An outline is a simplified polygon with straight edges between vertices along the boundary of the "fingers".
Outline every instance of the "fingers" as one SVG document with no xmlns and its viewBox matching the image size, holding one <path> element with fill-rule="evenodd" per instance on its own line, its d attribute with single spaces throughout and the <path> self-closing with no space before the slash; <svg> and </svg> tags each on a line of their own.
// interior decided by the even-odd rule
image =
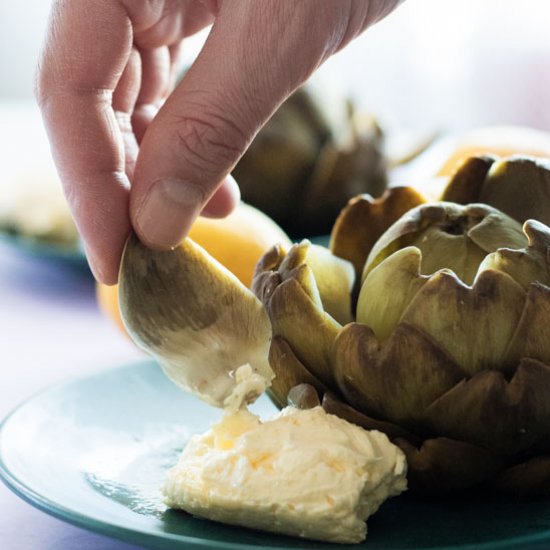
<svg viewBox="0 0 550 550">
<path fill-rule="evenodd" d="M 126 14 L 117 2 L 106 0 L 93 2 L 59 2 L 55 5 L 38 75 L 37 95 L 51 143 L 53 153 L 67 197 L 80 232 L 84 239 L 92 268 L 97 278 L 107 283 L 116 283 L 119 261 L 124 243 L 130 228 L 128 213 L 128 181 L 125 171 L 125 153 L 116 118 L 111 105 L 113 92 L 128 62 L 132 45 L 131 28 Z M 118 100 L 124 103 L 132 99 L 119 96 Z"/>
<path fill-rule="evenodd" d="M 230 214 L 236 207 L 240 201 L 240 190 L 237 183 L 231 175 L 230 175 L 225 178 L 220 186 L 216 190 L 201 212 L 201 215 L 205 217 L 216 218 L 223 218 Z"/>
<path fill-rule="evenodd" d="M 132 115 L 138 97 L 141 80 L 141 59 L 138 51 L 134 47 L 127 61 L 126 66 L 118 82 L 112 98 L 112 106 L 123 139 L 124 147 L 125 171 L 129 178 L 132 179 L 138 152 L 138 145 L 134 131 L 132 121 Z"/>
<path fill-rule="evenodd" d="M 171 57 L 167 46 L 150 49 L 141 49 L 140 54 L 142 74 L 138 96 L 132 117 L 132 125 L 137 141 L 140 143 L 148 126 L 158 111 L 161 102 L 167 95 L 170 84 L 171 72 Z"/>
<path fill-rule="evenodd" d="M 310 0 L 297 3 L 292 0 L 272 0 L 263 2 L 228 2 L 223 4 L 203 50 L 176 90 L 169 98 L 147 131 L 142 142 L 131 195 L 130 210 L 134 227 L 143 241 L 154 247 L 165 248 L 177 245 L 186 234 L 194 220 L 235 165 L 260 127 L 288 95 L 301 84 L 321 62 L 337 48 L 347 29 L 348 12 L 339 8 L 340 2 Z M 304 39 L 304 28 L 309 29 L 308 40 Z"/>
<path fill-rule="evenodd" d="M 129 206 L 134 226 L 144 242 L 162 248 L 178 244 L 200 211 L 217 216 L 229 212 L 239 196 L 228 175 L 256 133 L 283 100 L 307 78 L 315 68 L 369 22 L 369 3 L 379 7 L 374 19 L 385 13 L 386 0 L 300 0 L 265 0 L 261 2 L 170 0 L 139 2 L 104 0 L 56 1 L 38 76 L 37 95 L 64 188 L 97 278 L 106 283 L 116 282 L 121 253 L 130 227 L 128 211 L 129 182 L 125 170 L 132 171 L 131 158 L 138 146 L 129 139 L 131 105 L 136 102 L 134 121 L 140 135 L 145 132 L 136 166 Z M 164 97 L 170 57 L 164 47 L 178 44 L 183 36 L 206 25 L 216 15 L 216 21 L 200 57 L 151 123 L 154 110 L 145 112 L 159 94 Z M 141 55 L 141 69 L 131 53 L 133 43 L 141 50 L 156 52 Z M 139 97 L 135 94 L 140 71 L 144 85 Z"/>
</svg>

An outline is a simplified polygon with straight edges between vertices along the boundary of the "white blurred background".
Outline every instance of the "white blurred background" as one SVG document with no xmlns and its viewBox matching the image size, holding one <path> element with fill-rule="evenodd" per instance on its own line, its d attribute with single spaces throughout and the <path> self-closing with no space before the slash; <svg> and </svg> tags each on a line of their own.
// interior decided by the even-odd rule
<svg viewBox="0 0 550 550">
<path fill-rule="evenodd" d="M 543 0 L 407 0 L 394 14 L 370 30 L 327 63 L 323 70 L 337 76 L 343 88 L 353 95 L 361 104 L 376 113 L 387 128 L 434 129 L 456 130 L 494 123 L 504 124 L 517 123 L 550 130 L 550 109 L 546 109 L 545 95 L 550 88 L 550 39 L 548 28 L 550 17 L 550 3 Z M 31 99 L 34 68 L 47 19 L 50 2 L 46 0 L 0 0 L 0 100 Z M 203 37 L 191 41 L 187 51 L 189 60 L 197 52 Z"/>
</svg>

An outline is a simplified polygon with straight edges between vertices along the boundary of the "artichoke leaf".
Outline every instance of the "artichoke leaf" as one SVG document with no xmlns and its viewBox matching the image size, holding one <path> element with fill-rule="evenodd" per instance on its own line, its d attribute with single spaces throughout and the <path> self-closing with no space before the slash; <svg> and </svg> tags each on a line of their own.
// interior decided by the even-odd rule
<svg viewBox="0 0 550 550">
<path fill-rule="evenodd" d="M 267 359 L 271 335 L 271 329 L 268 317 L 260 301 L 228 270 L 211 257 L 206 251 L 189 239 L 170 252 L 151 250 L 141 243 L 135 235 L 130 235 L 124 250 L 119 279 L 119 299 L 122 316 L 129 333 L 135 342 L 157 360 L 169 378 L 184 389 L 193 392 L 211 405 L 231 409 L 253 401 L 265 390 L 274 376 Z"/>
<path fill-rule="evenodd" d="M 363 283 L 359 295 L 356 314 L 357 322 L 369 326 L 380 341 L 387 340 L 400 320 L 404 311 L 412 299 L 429 278 L 420 274 L 421 252 L 417 247 L 407 247 L 394 253 L 370 272 Z"/>
<path fill-rule="evenodd" d="M 486 177 L 491 167 L 498 158 L 492 155 L 480 155 L 467 158 L 458 168 L 449 181 L 441 196 L 440 201 L 453 202 L 460 204 L 466 204 L 483 202 L 480 197 Z"/>
<path fill-rule="evenodd" d="M 524 358 L 509 382 L 500 371 L 490 370 L 478 373 L 469 380 L 462 381 L 435 401 L 426 411 L 426 418 L 429 428 L 436 433 L 443 433 L 452 438 L 473 443 L 499 454 L 510 455 L 526 451 L 550 437 L 550 399 L 548 399 L 548 389 L 550 385 L 550 366 L 532 359 Z"/>
<path fill-rule="evenodd" d="M 426 199 L 417 191 L 410 187 L 394 187 L 387 190 L 379 199 L 375 199 L 368 195 L 364 194 L 351 199 L 338 216 L 332 230 L 330 240 L 330 249 L 334 255 L 346 259 L 352 263 L 356 271 L 357 280 L 359 280 L 366 260 L 372 248 L 381 235 L 396 221 L 404 214 L 416 206 L 425 203 Z"/>
<path fill-rule="evenodd" d="M 484 251 L 491 253 L 501 248 L 522 249 L 528 245 L 528 240 L 519 223 L 512 218 L 500 212 L 490 214 L 486 216 L 477 224 L 470 229 L 467 234 L 470 239 Z"/>
<path fill-rule="evenodd" d="M 550 224 L 550 165 L 548 161 L 525 156 L 514 156 L 504 159 L 488 155 L 468 158 L 458 169 L 450 180 L 440 200 L 463 204 L 474 203 L 483 203 L 498 209 L 521 223 L 532 217 L 546 224 Z"/>
<path fill-rule="evenodd" d="M 329 387 L 333 385 L 334 379 L 331 362 L 331 353 L 332 345 L 341 327 L 332 317 L 317 307 L 297 280 L 293 278 L 289 278 L 274 289 L 268 300 L 264 303 L 270 318 L 274 336 L 280 336 L 288 342 L 298 360 L 318 379 L 325 385 Z"/>
<path fill-rule="evenodd" d="M 460 370 L 447 355 L 415 328 L 402 324 L 398 325 L 389 340 L 381 346 L 368 326 L 352 323 L 343 328 L 336 339 L 333 350 L 335 375 L 338 387 L 349 403 L 360 412 L 397 423 L 410 430 L 414 430 L 421 427 L 424 410 L 438 397 L 456 384 L 463 376 Z"/>
<path fill-rule="evenodd" d="M 491 254 L 487 255 L 479 267 L 478 274 L 487 270 L 496 270 L 507 274 L 515 280 L 527 292 L 533 282 L 538 282 L 546 285 L 550 285 L 550 277 L 547 266 L 546 259 L 540 255 L 524 249 L 519 250 L 501 249 Z"/>
<path fill-rule="evenodd" d="M 402 248 L 416 244 L 418 235 L 424 230 L 434 223 L 442 223 L 446 218 L 445 203 L 435 203 L 431 204 L 421 204 L 421 205 L 409 210 L 384 231 L 372 247 L 364 264 L 362 275 L 362 281 L 364 281 L 369 272 L 390 255 Z"/>
<path fill-rule="evenodd" d="M 550 228 L 546 225 L 536 220 L 527 220 L 522 227 L 529 240 L 529 247 L 534 249 L 542 253 L 547 253 L 550 248 Z"/>
<path fill-rule="evenodd" d="M 298 280 L 317 307 L 324 310 L 342 325 L 352 321 L 351 297 L 355 276 L 353 266 L 347 261 L 333 255 L 327 248 L 310 243 L 307 239 L 300 243 L 293 245 L 281 263 L 278 269 L 282 281 L 293 278 Z"/>
<path fill-rule="evenodd" d="M 452 273 L 441 271 L 432 276 L 415 296 L 402 316 L 402 322 L 409 324 L 425 334 L 441 349 L 451 356 L 464 373 L 471 375 L 482 370 L 492 368 L 505 371 L 511 371 L 515 365 L 506 360 L 508 345 L 514 334 L 523 311 L 526 295 L 522 287 L 506 274 L 496 271 L 488 270 L 480 273 L 472 287 L 465 285 Z"/>
<path fill-rule="evenodd" d="M 514 156 L 494 163 L 488 173 L 479 197 L 479 202 L 491 205 L 522 223 L 531 218 L 538 220 L 546 225 L 550 225 L 550 162 L 545 159 L 539 159 L 528 157 Z"/>
<path fill-rule="evenodd" d="M 355 278 L 355 272 L 351 263 L 335 256 L 327 248 L 317 245 L 309 244 L 305 260 L 306 264 L 312 271 L 319 293 L 323 309 L 342 325 L 349 323 L 353 320 L 352 313 L 351 299 Z"/>
<path fill-rule="evenodd" d="M 429 494 L 434 493 L 438 494 L 463 490 L 477 485 L 494 476 L 506 463 L 503 458 L 474 445 L 444 437 L 425 440 L 419 449 L 406 440 L 398 439 L 394 441 L 406 455 L 408 467 L 408 478 L 410 489 Z"/>
<path fill-rule="evenodd" d="M 283 408 L 287 403 L 289 397 L 289 393 L 292 388 L 302 384 L 306 384 L 314 389 L 321 394 L 328 390 L 326 386 L 319 381 L 296 357 L 288 343 L 282 337 L 276 336 L 272 340 L 269 352 L 269 362 L 275 374 L 272 384 L 268 391 L 269 395 L 278 407 Z"/>
<path fill-rule="evenodd" d="M 523 357 L 530 357 L 550 365 L 550 288 L 538 283 L 532 283 L 529 288 L 524 308 L 516 330 L 511 339 L 506 354 L 506 362 L 517 362 Z"/>
<path fill-rule="evenodd" d="M 445 268 L 454 271 L 464 283 L 471 284 L 487 252 L 492 252 L 501 246 L 525 246 L 528 242 L 517 222 L 491 207 L 480 204 L 461 205 L 442 202 L 422 205 L 409 212 L 394 224 L 377 242 L 371 251 L 367 259 L 363 273 L 363 281 L 368 273 L 395 251 L 406 246 L 414 245 L 422 251 L 421 273 L 430 274 Z"/>
<path fill-rule="evenodd" d="M 548 258 L 548 251 L 550 247 L 550 229 L 534 220 L 529 220 L 524 225 L 523 230 L 529 239 L 527 247 L 517 247 L 516 249 L 502 248 L 488 255 L 480 265 L 479 272 L 489 269 L 494 269 L 508 274 L 527 291 L 532 283 L 536 282 L 550 286 L 550 274 Z"/>
<path fill-rule="evenodd" d="M 256 278 L 263 273 L 276 271 L 286 256 L 287 252 L 286 248 L 280 244 L 275 244 L 262 256 L 256 265 L 253 280 L 253 285 Z"/>
<path fill-rule="evenodd" d="M 550 456 L 537 456 L 517 465 L 510 467 L 500 474 L 494 481 L 492 485 L 497 489 L 505 493 L 531 497 L 536 496 L 546 497 L 550 495 Z"/>
<path fill-rule="evenodd" d="M 251 286 L 252 291 L 261 302 L 266 305 L 275 289 L 281 282 L 281 278 L 277 270 L 287 253 L 285 248 L 279 244 L 270 248 L 260 259 L 256 265 Z"/>
<path fill-rule="evenodd" d="M 401 426 L 385 421 L 376 419 L 358 411 L 354 408 L 340 400 L 333 394 L 329 392 L 324 394 L 322 401 L 322 406 L 327 413 L 332 414 L 359 426 L 367 430 L 376 430 L 385 433 L 392 441 L 398 438 L 407 440 L 416 445 L 420 444 L 420 438 L 414 434 L 406 430 Z"/>
</svg>

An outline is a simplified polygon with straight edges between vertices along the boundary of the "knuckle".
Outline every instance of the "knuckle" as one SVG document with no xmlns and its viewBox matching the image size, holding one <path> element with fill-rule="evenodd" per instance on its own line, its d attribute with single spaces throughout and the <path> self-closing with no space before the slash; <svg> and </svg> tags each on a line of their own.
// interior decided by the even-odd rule
<svg viewBox="0 0 550 550">
<path fill-rule="evenodd" d="M 177 147 L 179 152 L 183 151 L 187 161 L 196 168 L 208 172 L 216 173 L 236 163 L 248 145 L 248 140 L 244 132 L 227 116 L 211 113 L 191 114 L 176 116 L 174 133 Z"/>
</svg>

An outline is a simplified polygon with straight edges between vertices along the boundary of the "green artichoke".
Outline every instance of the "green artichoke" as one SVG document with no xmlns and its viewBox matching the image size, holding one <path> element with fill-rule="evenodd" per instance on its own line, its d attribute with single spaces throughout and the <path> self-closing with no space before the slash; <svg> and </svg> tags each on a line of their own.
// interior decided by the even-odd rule
<svg viewBox="0 0 550 550">
<path fill-rule="evenodd" d="M 464 204 L 482 202 L 493 206 L 522 222 L 530 217 L 550 226 L 550 160 L 519 156 L 514 156 L 503 160 L 491 155 L 468 158 L 450 180 L 440 199 Z"/>
<path fill-rule="evenodd" d="M 523 224 L 488 204 L 424 203 L 420 195 L 409 188 L 393 188 L 379 201 L 366 196 L 354 198 L 339 216 L 331 237 L 331 251 L 302 240 L 287 251 L 278 246 L 267 252 L 257 267 L 252 288 L 267 310 L 274 333 L 268 358 L 276 376 L 270 392 L 275 403 L 284 406 L 295 385 L 303 389 L 291 393 L 292 402 L 315 403 L 311 389 L 304 391 L 301 383 L 313 387 L 327 410 L 366 428 L 383 430 L 407 454 L 410 488 L 424 492 L 458 491 L 482 485 L 520 494 L 550 494 L 550 228 L 533 218 Z M 487 171 L 491 177 L 500 177 L 506 196 L 513 196 L 529 185 L 534 161 L 525 160 L 527 179 L 518 178 L 518 158 Z M 550 173 L 543 163 L 534 163 L 546 179 Z M 530 213 L 526 200 L 523 208 L 518 218 Z M 502 175 L 514 173 L 515 184 Z"/>
<path fill-rule="evenodd" d="M 336 216 L 350 198 L 360 193 L 368 193 L 377 197 L 386 189 L 387 180 L 386 159 L 383 153 L 383 134 L 375 120 L 370 117 L 360 117 L 349 102 L 340 97 L 326 99 L 326 93 L 316 94 L 313 85 L 307 85 L 296 92 L 282 105 L 259 133 L 232 173 L 239 183 L 243 200 L 265 212 L 291 235 L 319 235 L 328 233 Z"/>
</svg>

